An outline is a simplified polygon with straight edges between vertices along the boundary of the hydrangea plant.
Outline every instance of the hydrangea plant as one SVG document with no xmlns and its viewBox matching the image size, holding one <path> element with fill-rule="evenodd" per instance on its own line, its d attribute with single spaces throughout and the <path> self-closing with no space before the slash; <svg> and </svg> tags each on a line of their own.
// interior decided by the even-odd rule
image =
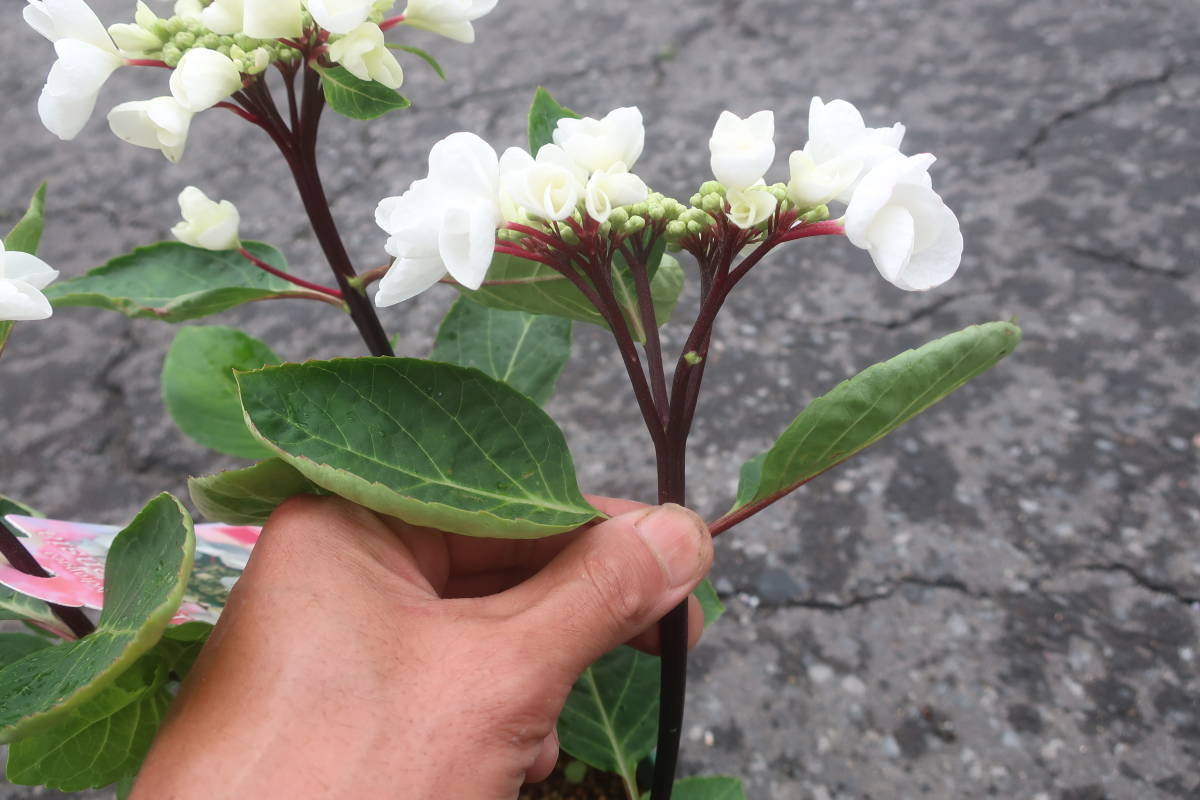
<svg viewBox="0 0 1200 800">
<path fill-rule="evenodd" d="M 709 136 L 710 169 L 689 198 L 665 197 L 637 171 L 645 139 L 643 115 L 634 106 L 583 116 L 538 89 L 530 111 L 528 145 L 498 151 L 473 132 L 455 132 L 430 147 L 427 175 L 376 206 L 381 246 L 394 260 L 382 269 L 358 270 L 346 252 L 322 185 L 316 145 L 323 109 L 367 121 L 408 108 L 398 51 L 441 69 L 430 54 L 386 37 L 408 25 L 466 43 L 496 0 L 413 0 L 396 16 L 390 0 L 180 0 L 166 19 L 139 1 L 133 22 L 105 27 L 83 0 L 28 0 L 24 17 L 58 52 L 37 107 L 46 129 L 66 140 L 79 135 L 92 115 L 100 86 L 122 66 L 170 70 L 166 95 L 118 104 L 106 117 L 117 137 L 177 161 L 184 157 L 191 117 L 209 109 L 230 111 L 268 134 L 289 168 L 331 270 L 331 286 L 295 276 L 276 247 L 240 239 L 238 208 L 194 186 L 182 187 L 173 241 L 148 245 L 65 282 L 37 256 L 45 187 L 0 250 L 0 348 L 14 322 L 48 318 L 55 307 L 88 306 L 170 323 L 201 319 L 245 303 L 302 299 L 323 302 L 352 317 L 370 356 L 282 365 L 267 344 L 234 329 L 212 326 L 182 328 L 163 366 L 164 398 L 181 431 L 215 450 L 256 461 L 253 466 L 190 480 L 193 505 L 214 522 L 255 526 L 296 493 L 334 494 L 411 523 L 469 536 L 530 539 L 560 534 L 603 516 L 583 498 L 563 433 L 543 409 L 569 356 L 572 323 L 599 325 L 611 333 L 656 457 L 659 502 L 686 503 L 687 446 L 720 313 L 731 293 L 749 288 L 776 250 L 805 240 L 842 238 L 866 252 L 883 278 L 902 291 L 927 291 L 955 275 L 964 248 L 957 218 L 932 186 L 933 155 L 903 153 L 904 126 L 871 127 L 849 101 L 812 99 L 806 143 L 789 153 L 786 180 L 768 183 L 777 158 L 774 114 L 721 112 Z M 210 627 L 178 616 L 197 544 L 191 516 L 175 498 L 161 494 L 116 536 L 106 560 L 104 605 L 97 622 L 79 609 L 0 590 L 0 613 L 50 635 L 0 635 L 0 741 L 12 743 L 8 779 L 71 791 L 115 784 L 126 794 L 174 693 Z M 969 327 L 870 367 L 807 405 L 767 451 L 743 464 L 733 507 L 708 525 L 719 536 L 870 445 L 1005 357 L 1019 343 L 1019 328 L 1003 321 Z M 572 691 L 559 722 L 560 746 L 581 763 L 616 773 L 630 798 L 740 798 L 735 778 L 675 779 L 685 685 L 688 603 L 661 620 L 662 659 L 622 647 L 592 665 Z M 395 357 L 380 314 L 441 282 L 462 294 L 446 314 L 429 358 Z M 0 550 L 12 568 L 35 578 L 52 576 L 29 552 L 15 526 L 0 519 Z M 661 327 L 686 315 L 691 321 L 678 352 L 665 353 Z M 688 315 L 676 306 L 686 280 L 699 282 L 699 305 Z M 721 605 L 708 584 L 700 592 L 707 623 L 719 617 Z M 19 502 L 0 499 L 2 513 L 33 514 Z M 653 754 L 653 769 L 639 782 L 638 766 Z"/>
</svg>

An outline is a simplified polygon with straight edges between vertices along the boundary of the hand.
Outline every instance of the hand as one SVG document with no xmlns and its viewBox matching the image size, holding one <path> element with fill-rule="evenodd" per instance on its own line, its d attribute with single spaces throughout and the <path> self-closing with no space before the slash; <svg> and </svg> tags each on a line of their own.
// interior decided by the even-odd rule
<svg viewBox="0 0 1200 800">
<path fill-rule="evenodd" d="M 140 774 L 132 800 L 370 798 L 461 800 L 513 799 L 524 782 L 545 779 L 558 757 L 555 722 L 575 679 L 594 660 L 626 640 L 652 652 L 657 646 L 656 621 L 689 594 L 711 567 L 712 542 L 700 517 L 678 506 L 647 507 L 628 501 L 591 498 L 611 518 L 560 536 L 528 541 L 478 539 L 411 526 L 340 499 L 305 497 L 291 499 L 272 515 L 209 641 L 189 676 Z M 699 639 L 703 615 L 692 597 L 690 642 Z"/>
</svg>

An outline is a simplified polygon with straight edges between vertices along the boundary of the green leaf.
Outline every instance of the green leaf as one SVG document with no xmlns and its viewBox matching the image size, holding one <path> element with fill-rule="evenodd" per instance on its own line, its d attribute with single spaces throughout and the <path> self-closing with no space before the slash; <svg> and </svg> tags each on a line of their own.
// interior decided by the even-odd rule
<svg viewBox="0 0 1200 800">
<path fill-rule="evenodd" d="M 34 194 L 27 212 L 16 224 L 4 239 L 4 246 L 7 251 L 20 252 L 35 255 L 39 247 L 44 225 L 44 208 L 47 185 L 44 181 Z"/>
<path fill-rule="evenodd" d="M 248 468 L 221 472 L 213 475 L 189 479 L 188 484 L 192 501 L 203 516 L 212 521 L 235 525 L 262 525 L 279 504 L 292 497 L 301 494 L 326 494 L 326 492 L 282 459 L 272 458 Z"/>
<path fill-rule="evenodd" d="M 528 125 L 529 153 L 536 155 L 541 147 L 552 142 L 554 131 L 558 121 L 563 118 L 580 119 L 581 115 L 559 104 L 545 88 L 539 87 L 536 92 L 530 109 Z"/>
<path fill-rule="evenodd" d="M 747 800 L 740 780 L 736 778 L 727 776 L 714 776 L 712 777 L 694 777 L 678 780 L 674 784 L 672 795 L 672 800 Z M 642 795 L 642 800 L 647 800 L 651 795 L 647 792 Z"/>
<path fill-rule="evenodd" d="M 700 602 L 703 612 L 706 628 L 712 624 L 724 614 L 726 610 L 710 580 L 706 578 L 699 585 L 693 593 Z"/>
<path fill-rule="evenodd" d="M 0 667 L 6 666 L 38 650 L 53 646 L 52 642 L 43 637 L 25 633 L 0 633 Z"/>
<path fill-rule="evenodd" d="M 322 85 L 326 99 L 331 109 L 344 116 L 359 120 L 372 120 L 392 111 L 408 108 L 411 104 L 407 99 L 394 90 L 376 81 L 365 81 L 355 76 L 343 67 L 320 68 Z"/>
<path fill-rule="evenodd" d="M 269 458 L 272 454 L 247 431 L 232 370 L 246 371 L 281 362 L 265 343 L 235 329 L 217 326 L 184 327 L 178 331 L 164 361 L 162 376 L 162 387 L 164 402 L 173 420 L 185 434 L 213 450 L 247 459 Z"/>
<path fill-rule="evenodd" d="M 195 542 L 191 520 L 175 498 L 163 493 L 148 504 L 114 540 L 107 559 L 105 604 L 95 632 L 79 640 L 31 654 L 0 670 L 0 742 L 8 742 L 38 733 L 100 693 L 142 655 L 154 646 L 179 606 L 192 563 Z"/>
<path fill-rule="evenodd" d="M 561 431 L 537 405 L 516 390 L 475 370 L 448 364 L 404 358 L 358 358 L 271 367 L 237 376 L 242 404 L 253 433 L 316 485 L 381 513 L 397 516 L 411 523 L 462 534 L 495 538 L 536 538 L 570 530 L 598 516 L 579 491 L 571 458 Z"/>
<path fill-rule="evenodd" d="M 412 46 L 390 43 L 385 45 L 390 49 L 405 51 L 418 57 L 427 63 L 436 73 L 442 80 L 446 80 L 447 76 L 439 63 L 433 56 L 423 49 Z"/>
<path fill-rule="evenodd" d="M 195 621 L 168 627 L 159 641 L 151 651 L 152 656 L 159 659 L 165 666 L 172 680 L 182 680 L 186 677 L 213 629 L 213 624 Z"/>
<path fill-rule="evenodd" d="M 1013 351 L 1022 336 L 1019 328 L 1010 322 L 993 322 L 964 329 L 870 367 L 809 404 L 767 452 L 743 466 L 735 509 L 781 496 L 865 448 L 983 372 Z"/>
<path fill-rule="evenodd" d="M 472 291 L 458 287 L 461 292 L 475 302 L 490 308 L 556 316 L 606 327 L 606 323 L 590 302 L 564 277 L 548 266 L 536 262 L 507 255 L 497 255 L 493 260 L 486 283 L 478 290 Z M 669 321 L 683 286 L 684 273 L 678 261 L 665 254 L 653 274 L 651 289 L 657 321 L 660 326 Z M 626 268 L 618 264 L 614 266 L 614 289 L 635 339 L 644 342 L 644 333 L 638 308 L 636 290 Z"/>
<path fill-rule="evenodd" d="M 553 393 L 556 382 L 571 353 L 571 321 L 555 317 L 487 308 L 460 296 L 442 322 L 430 359 L 476 368 L 493 378 L 508 384 L 540 404 L 544 404 Z"/>
<path fill-rule="evenodd" d="M 150 318 L 174 323 L 211 315 L 248 302 L 297 295 L 297 286 L 255 266 L 236 251 L 214 252 L 176 242 L 164 242 L 137 249 L 75 279 L 52 285 L 44 292 L 55 307 L 88 306 L 113 310 L 134 318 Z M 243 242 L 244 247 L 261 260 L 281 270 L 286 270 L 286 261 L 275 248 L 261 243 Z"/>
<path fill-rule="evenodd" d="M 61 791 L 72 792 L 101 787 L 136 775 L 172 699 L 171 694 L 164 689 L 167 673 L 165 666 L 152 656 L 145 656 L 92 698 L 69 711 L 52 728 L 21 739 L 10 746 L 6 776 L 12 784 L 43 785 Z"/>
<path fill-rule="evenodd" d="M 13 328 L 14 323 L 10 321 L 0 321 L 0 354 L 2 354 L 6 343 Z"/>
<path fill-rule="evenodd" d="M 113 787 L 116 800 L 129 800 L 132 793 L 133 786 L 136 776 L 126 778 L 116 782 Z"/>
<path fill-rule="evenodd" d="M 561 746 L 570 755 L 594 767 L 621 775 L 628 785 L 636 786 L 635 776 L 637 764 L 652 751 L 656 743 L 659 702 L 659 659 L 622 645 L 589 666 L 573 686 L 558 721 L 557 729 Z"/>
</svg>

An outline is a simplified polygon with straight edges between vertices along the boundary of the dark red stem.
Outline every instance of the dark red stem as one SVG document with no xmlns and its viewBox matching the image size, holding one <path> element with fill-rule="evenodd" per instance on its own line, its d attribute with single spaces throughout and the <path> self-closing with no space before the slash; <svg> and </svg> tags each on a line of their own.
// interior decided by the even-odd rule
<svg viewBox="0 0 1200 800">
<path fill-rule="evenodd" d="M 37 577 L 53 577 L 33 557 L 7 525 L 0 521 L 0 553 L 15 570 Z M 81 609 L 48 603 L 52 613 L 66 625 L 76 637 L 82 638 L 95 631 L 95 626 Z"/>
<path fill-rule="evenodd" d="M 342 300 L 343 296 L 341 291 L 308 281 L 290 274 L 278 269 L 263 261 L 244 248 L 240 248 L 239 253 L 245 258 L 256 266 L 265 271 L 303 288 L 322 293 Z"/>
</svg>

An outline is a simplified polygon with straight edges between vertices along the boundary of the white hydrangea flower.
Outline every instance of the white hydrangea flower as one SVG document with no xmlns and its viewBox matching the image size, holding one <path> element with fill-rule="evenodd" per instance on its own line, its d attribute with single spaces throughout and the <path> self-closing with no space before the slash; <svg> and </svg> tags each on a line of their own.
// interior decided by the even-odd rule
<svg viewBox="0 0 1200 800">
<path fill-rule="evenodd" d="M 169 83 L 172 94 L 182 107 L 195 113 L 208 109 L 241 89 L 243 85 L 242 75 L 231 58 L 215 50 L 198 48 L 186 51 L 172 74 Z"/>
<path fill-rule="evenodd" d="M 239 231 L 240 215 L 235 205 L 227 200 L 216 202 L 208 198 L 203 191 L 194 186 L 188 186 L 180 193 L 178 200 L 183 220 L 172 228 L 172 234 L 183 243 L 196 247 L 216 251 L 232 250 L 240 247 Z"/>
<path fill-rule="evenodd" d="M 755 227 L 770 217 L 774 212 L 778 204 L 777 198 L 768 189 L 764 181 L 760 179 L 755 184 L 744 189 L 727 189 L 726 199 L 729 204 L 728 218 L 739 228 L 746 229 Z"/>
<path fill-rule="evenodd" d="M 54 43 L 58 59 L 52 67 L 38 102 L 38 113 L 45 127 L 61 139 L 69 140 L 78 135 L 92 114 L 101 88 L 111 74 L 126 61 L 96 15 L 83 0 L 29 0 L 23 15 L 26 22 L 36 31 Z"/>
<path fill-rule="evenodd" d="M 35 256 L 21 252 L 7 252 L 2 241 L 0 241 L 0 321 L 26 321 L 46 319 L 52 315 L 52 307 L 41 291 L 60 274 Z"/>
<path fill-rule="evenodd" d="M 601 223 L 606 222 L 615 208 L 623 206 L 634 205 L 645 201 L 649 195 L 649 189 L 642 179 L 629 171 L 623 162 L 616 162 L 607 169 L 597 170 L 590 176 L 585 188 L 585 204 L 589 217 Z"/>
<path fill-rule="evenodd" d="M 160 150 L 169 161 L 176 164 L 183 155 L 193 112 L 185 108 L 173 96 L 164 96 L 145 101 L 134 101 L 123 103 L 113 108 L 107 115 L 111 130 L 121 139 L 137 146 Z"/>
<path fill-rule="evenodd" d="M 463 43 L 472 43 L 476 37 L 471 22 L 492 11 L 499 0 L 410 0 L 403 13 L 403 20 L 405 24 L 432 32 Z"/>
<path fill-rule="evenodd" d="M 963 251 L 963 240 L 957 218 L 932 188 L 928 168 L 936 159 L 929 153 L 906 158 L 886 160 L 864 176 L 851 197 L 844 220 L 845 234 L 853 245 L 868 250 L 881 276 L 905 291 L 924 291 L 939 285 L 950 279 L 958 269 Z"/>
<path fill-rule="evenodd" d="M 499 160 L 493 148 L 475 134 L 461 132 L 452 134 L 434 145 L 430 153 L 428 177 L 417 181 L 402 196 L 383 199 L 377 208 L 375 221 L 390 235 L 385 249 L 397 259 L 381 282 L 374 302 L 381 307 L 399 303 L 431 287 L 448 273 L 463 286 L 475 290 L 482 284 L 492 260 L 497 226 L 501 223 Z"/>
<path fill-rule="evenodd" d="M 848 202 L 859 180 L 872 168 L 883 161 L 902 157 L 899 148 L 905 132 L 904 126 L 898 123 L 888 128 L 867 128 L 861 113 L 849 102 L 838 99 L 827 104 L 815 96 L 810 104 L 809 123 L 809 140 L 802 151 L 795 151 L 790 158 L 791 178 L 789 184 L 789 198 L 802 208 L 824 204 L 832 200 Z"/>
<path fill-rule="evenodd" d="M 499 163 L 502 190 L 511 201 L 531 214 L 545 220 L 562 220 L 574 214 L 583 190 L 582 179 L 562 149 L 552 144 L 540 148 L 536 159 L 523 149 L 516 147 L 508 148 L 501 157 Z"/>
<path fill-rule="evenodd" d="M 587 118 L 577 119 L 564 118 L 559 120 L 553 133 L 553 143 L 562 148 L 574 163 L 589 174 L 599 170 L 608 170 L 618 163 L 624 164 L 626 170 L 632 170 L 643 149 L 645 136 L 642 115 L 638 107 L 624 107 L 612 110 L 602 119 Z"/>
<path fill-rule="evenodd" d="M 336 41 L 329 48 L 329 58 L 343 67 L 361 80 L 378 82 L 392 89 L 399 88 L 403 82 L 403 69 L 386 45 L 384 33 L 376 23 L 364 22 L 349 33 Z"/>
<path fill-rule="evenodd" d="M 775 157 L 774 130 L 774 116 L 772 111 L 764 110 L 743 119 L 728 111 L 723 111 L 715 126 L 709 143 L 711 154 L 711 165 L 713 176 L 728 189 L 745 190 L 764 178 Z"/>
</svg>

